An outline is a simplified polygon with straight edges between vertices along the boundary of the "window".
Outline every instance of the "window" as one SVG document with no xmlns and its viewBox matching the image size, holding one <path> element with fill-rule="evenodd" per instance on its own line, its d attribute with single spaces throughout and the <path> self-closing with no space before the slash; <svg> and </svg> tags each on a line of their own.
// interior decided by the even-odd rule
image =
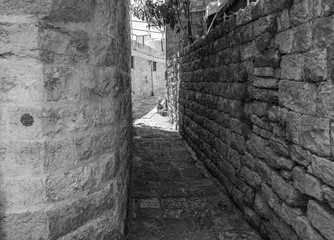
<svg viewBox="0 0 334 240">
<path fill-rule="evenodd" d="M 134 69 L 134 56 L 131 56 L 131 68 Z"/>
<path fill-rule="evenodd" d="M 153 62 L 153 71 L 156 71 L 157 69 L 156 62 Z"/>
</svg>

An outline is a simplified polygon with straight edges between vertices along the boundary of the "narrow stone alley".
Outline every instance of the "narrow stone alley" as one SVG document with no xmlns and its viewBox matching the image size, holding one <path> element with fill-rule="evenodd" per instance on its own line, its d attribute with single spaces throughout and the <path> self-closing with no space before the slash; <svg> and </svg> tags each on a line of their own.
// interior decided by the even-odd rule
<svg viewBox="0 0 334 240">
<path fill-rule="evenodd" d="M 168 117 L 161 117 L 154 109 L 142 117 L 135 120 L 134 125 L 135 130 L 134 139 L 135 149 L 132 170 L 132 209 L 130 215 L 130 224 L 131 234 L 130 239 L 137 240 L 158 240 L 163 239 L 170 240 L 174 239 L 185 240 L 212 240 L 216 239 L 227 240 L 254 240 L 261 239 L 255 230 L 248 225 L 239 211 L 231 201 L 225 192 L 206 171 L 196 159 L 192 157 L 184 142 L 168 121 Z M 142 116 L 146 106 L 151 106 L 155 99 L 149 98 L 134 106 L 134 116 Z"/>
</svg>

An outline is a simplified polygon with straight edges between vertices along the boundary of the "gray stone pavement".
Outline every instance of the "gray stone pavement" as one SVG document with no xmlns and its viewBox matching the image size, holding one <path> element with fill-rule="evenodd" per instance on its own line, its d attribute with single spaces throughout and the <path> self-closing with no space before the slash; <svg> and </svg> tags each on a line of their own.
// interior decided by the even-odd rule
<svg viewBox="0 0 334 240">
<path fill-rule="evenodd" d="M 191 154 L 187 149 L 186 145 L 169 122 L 167 117 L 162 117 L 153 110 L 134 122 L 135 131 L 134 142 L 135 150 L 133 159 L 131 188 L 132 200 L 132 208 L 130 214 L 130 239 L 137 240 L 256 240 L 261 239 L 255 230 L 248 225 L 240 212 L 231 201 L 224 191 Z M 145 105 L 145 100 L 141 102 Z"/>
</svg>

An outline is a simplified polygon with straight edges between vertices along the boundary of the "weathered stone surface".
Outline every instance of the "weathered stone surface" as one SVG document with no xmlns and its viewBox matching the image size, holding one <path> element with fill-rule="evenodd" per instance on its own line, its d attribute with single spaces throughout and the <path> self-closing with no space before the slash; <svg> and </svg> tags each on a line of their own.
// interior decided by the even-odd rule
<svg viewBox="0 0 334 240">
<path fill-rule="evenodd" d="M 49 222 L 50 235 L 50 239 L 56 239 L 64 235 L 81 226 L 82 226 L 90 220 L 95 218 L 101 215 L 106 211 L 113 209 L 115 209 L 115 192 L 113 184 L 109 184 L 99 191 L 86 196 L 79 200 L 55 207 L 52 208 L 47 211 L 47 214 Z"/>
<path fill-rule="evenodd" d="M 301 126 L 300 124 L 299 141 L 300 145 L 309 150 L 323 156 L 330 156 L 330 137 L 329 133 L 330 131 L 329 120 L 327 119 L 311 117 L 306 116 L 302 116 L 300 120 Z"/>
<path fill-rule="evenodd" d="M 289 29 L 276 35 L 275 40 L 275 44 L 278 46 L 281 53 L 288 54 L 292 52 L 293 50 L 294 33 L 295 33 L 293 29 Z"/>
<path fill-rule="evenodd" d="M 255 172 L 250 170 L 250 169 L 246 167 L 242 167 L 241 171 L 240 176 L 244 178 L 247 183 L 251 186 L 257 189 L 260 189 L 263 182 L 262 178 Z"/>
<path fill-rule="evenodd" d="M 304 75 L 304 55 L 300 54 L 295 54 L 297 55 L 287 55 L 282 57 L 281 66 L 281 75 L 282 79 L 286 79 L 297 80 L 297 81 L 302 79 Z"/>
<path fill-rule="evenodd" d="M 3 239 L 19 239 L 23 237 L 29 239 L 48 239 L 49 234 L 48 225 L 48 219 L 46 214 L 42 211 L 26 211 L 22 213 L 8 213 L 6 218 L 2 218 L 0 222 L 2 227 L 2 232 L 1 230 L 0 237 Z"/>
<path fill-rule="evenodd" d="M 279 102 L 284 106 L 290 109 L 299 113 L 314 114 L 316 110 L 316 86 L 312 84 L 300 82 L 287 81 L 283 80 L 279 84 Z"/>
<path fill-rule="evenodd" d="M 318 229 L 321 234 L 328 239 L 333 239 L 334 237 L 334 230 L 332 226 L 334 225 L 334 211 L 322 205 L 315 201 L 311 200 L 310 200 L 308 204 L 307 216 L 310 221 L 315 228 Z"/>
<path fill-rule="evenodd" d="M 312 154 L 307 150 L 306 150 L 301 147 L 297 145 L 291 145 L 290 148 L 291 154 L 291 158 L 299 164 L 305 167 L 308 167 L 311 163 L 312 158 Z"/>
<path fill-rule="evenodd" d="M 265 78 L 254 77 L 253 81 L 253 85 L 256 87 L 260 88 L 264 88 L 273 89 L 278 88 L 278 81 L 277 79 Z"/>
<path fill-rule="evenodd" d="M 272 187 L 275 192 L 279 195 L 281 199 L 285 201 L 288 205 L 295 206 L 306 206 L 307 202 L 306 198 L 297 190 L 293 187 L 293 185 L 287 182 L 277 173 L 273 172 L 272 181 Z"/>
<path fill-rule="evenodd" d="M 321 201 L 323 200 L 322 184 L 321 181 L 306 172 L 303 168 L 297 167 L 293 170 L 293 184 L 301 193 L 306 194 L 315 198 Z"/>
<path fill-rule="evenodd" d="M 261 194 L 256 194 L 255 198 L 254 207 L 256 213 L 263 217 L 267 219 L 270 219 L 272 215 L 273 214 L 271 209 L 267 203 L 268 202 L 265 202 Z"/>
<path fill-rule="evenodd" d="M 294 1 L 294 3 L 291 9 L 291 20 L 292 24 L 297 25 L 298 25 L 307 21 L 312 18 L 320 15 L 321 13 L 321 7 L 320 2 L 315 2 L 311 0 L 304 0 L 306 1 L 300 0 L 296 0 L 298 1 Z"/>
<path fill-rule="evenodd" d="M 317 113 L 320 114 L 321 117 L 327 117 L 332 118 L 334 115 L 334 107 L 333 109 L 334 103 L 334 97 L 333 91 L 334 93 L 334 87 L 330 80 L 326 82 L 321 84 L 320 84 L 318 88 L 317 99 Z"/>
<path fill-rule="evenodd" d="M 334 168 L 334 163 L 328 159 L 316 156 L 313 156 L 311 165 L 310 166 L 308 169 L 309 172 L 318 177 L 326 183 L 333 187 L 334 187 L 334 179 L 332 175 Z"/>
<path fill-rule="evenodd" d="M 314 43 L 319 47 L 329 46 L 332 42 L 331 39 L 333 39 L 334 33 L 333 25 L 334 21 L 334 17 L 332 16 L 329 17 L 317 19 L 314 23 L 312 30 L 314 38 Z"/>
<path fill-rule="evenodd" d="M 323 51 L 315 50 L 312 51 L 305 55 L 305 68 L 304 70 L 305 74 L 305 79 L 309 82 L 320 82 L 328 79 L 328 74 L 327 55 L 327 51 L 325 48 Z"/>
<path fill-rule="evenodd" d="M 294 227 L 294 228 L 299 236 L 303 239 L 308 240 L 324 240 L 324 239 L 314 228 L 311 224 L 308 218 L 304 216 L 300 216 L 296 218 L 296 223 Z"/>
<path fill-rule="evenodd" d="M 329 205 L 334 209 L 334 189 L 328 186 L 324 185 L 323 186 L 322 190 L 324 194 L 324 198 L 328 201 Z"/>
<path fill-rule="evenodd" d="M 307 51 L 311 48 L 312 44 L 312 36 L 311 25 L 307 23 L 298 26 L 295 28 L 294 33 L 292 47 L 293 52 L 303 52 Z"/>
<path fill-rule="evenodd" d="M 290 22 L 289 9 L 286 9 L 284 10 L 280 13 L 278 14 L 277 19 L 277 31 L 280 32 L 285 30 L 289 28 L 290 28 Z"/>
</svg>

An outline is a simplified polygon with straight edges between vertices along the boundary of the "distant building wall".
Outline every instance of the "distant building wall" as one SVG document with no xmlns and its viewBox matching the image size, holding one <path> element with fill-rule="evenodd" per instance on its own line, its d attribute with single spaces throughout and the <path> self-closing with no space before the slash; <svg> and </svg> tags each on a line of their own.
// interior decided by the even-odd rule
<svg viewBox="0 0 334 240">
<path fill-rule="evenodd" d="M 165 57 L 164 53 L 155 50 L 145 45 L 132 41 L 132 62 L 131 66 L 132 82 L 132 100 L 135 101 L 154 95 L 157 96 L 164 97 L 165 91 L 165 72 L 166 68 L 165 63 Z"/>
</svg>

